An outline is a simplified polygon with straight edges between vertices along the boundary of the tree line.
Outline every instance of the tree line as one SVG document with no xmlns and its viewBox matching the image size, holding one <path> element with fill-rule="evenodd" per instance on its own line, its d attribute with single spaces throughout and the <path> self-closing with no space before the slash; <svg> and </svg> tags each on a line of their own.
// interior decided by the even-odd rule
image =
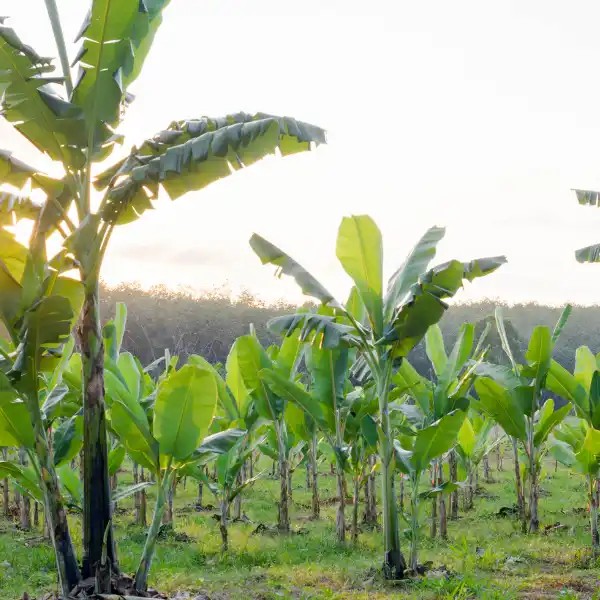
<svg viewBox="0 0 600 600">
<path fill-rule="evenodd" d="M 266 346 L 279 343 L 279 337 L 266 329 L 269 319 L 291 313 L 298 307 L 284 300 L 268 303 L 246 292 L 235 298 L 223 290 L 200 294 L 158 286 L 145 290 L 137 283 L 122 283 L 115 286 L 102 286 L 102 314 L 108 316 L 114 314 L 117 302 L 125 302 L 129 312 L 128 325 L 124 340 L 124 348 L 139 357 L 145 365 L 156 360 L 166 348 L 185 359 L 191 354 L 199 354 L 213 364 L 225 362 L 231 346 L 238 337 L 247 334 L 252 323 L 262 344 Z M 454 344 L 463 323 L 476 323 L 476 333 L 482 332 L 486 321 L 493 319 L 495 307 L 502 306 L 505 317 L 508 334 L 512 342 L 513 351 L 520 356 L 525 352 L 528 338 L 537 325 L 552 327 L 559 317 L 563 307 L 554 307 L 534 302 L 511 304 L 486 299 L 481 301 L 453 304 L 439 323 L 449 345 Z M 596 352 L 600 351 L 600 306 L 575 306 L 554 350 L 554 358 L 569 371 L 573 371 L 576 349 L 581 346 L 587 346 Z M 425 344 L 421 341 L 409 355 L 410 361 L 420 374 L 427 376 L 431 367 L 425 352 Z M 308 300 L 304 306 L 312 306 Z"/>
</svg>

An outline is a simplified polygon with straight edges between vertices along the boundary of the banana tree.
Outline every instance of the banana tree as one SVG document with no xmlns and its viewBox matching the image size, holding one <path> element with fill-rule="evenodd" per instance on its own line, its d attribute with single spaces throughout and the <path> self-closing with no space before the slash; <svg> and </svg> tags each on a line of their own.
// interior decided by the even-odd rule
<svg viewBox="0 0 600 600">
<path fill-rule="evenodd" d="M 575 454 L 575 461 L 569 456 L 570 466 L 589 476 L 588 484 L 598 486 L 598 473 L 594 471 L 595 445 L 598 439 L 600 427 L 600 354 L 595 356 L 587 346 L 577 348 L 573 375 L 553 359 L 551 364 L 547 380 L 548 389 L 566 399 L 573 404 L 576 414 L 583 422 L 568 418 L 554 437 L 569 445 Z M 597 495 L 590 499 L 593 550 L 596 555 L 599 549 L 597 514 L 598 508 Z M 557 448 L 552 449 L 558 460 L 566 464 L 564 456 L 557 456 Z"/>
<path fill-rule="evenodd" d="M 312 145 L 326 142 L 323 130 L 287 117 L 239 113 L 216 119 L 210 118 L 176 121 L 167 128 L 133 148 L 127 156 L 96 176 L 95 166 L 105 161 L 123 140 L 116 130 L 133 97 L 128 90 L 140 73 L 169 1 L 94 0 L 76 38 L 81 45 L 72 63 L 79 73 L 73 77 L 55 0 L 45 1 L 63 73 L 55 75 L 52 60 L 41 56 L 0 20 L 0 83 L 3 118 L 40 151 L 62 166 L 63 177 L 50 178 L 2 150 L 1 159 L 15 168 L 0 176 L 0 185 L 11 184 L 24 175 L 46 196 L 37 226 L 42 233 L 57 231 L 64 239 L 64 247 L 73 255 L 84 285 L 85 297 L 78 334 L 83 356 L 84 394 L 84 490 L 85 496 L 83 577 L 94 575 L 102 555 L 105 533 L 110 561 L 117 567 L 112 533 L 103 375 L 103 343 L 100 324 L 99 284 L 102 261 L 115 226 L 135 221 L 149 209 L 161 188 L 172 199 L 204 187 L 278 150 L 283 156 L 310 149 Z M 14 206 L 23 214 L 36 213 L 29 197 L 24 194 Z"/>
<path fill-rule="evenodd" d="M 68 265 L 63 252 L 48 260 L 43 247 L 43 238 L 34 230 L 29 249 L 18 243 L 10 232 L 0 226 L 0 318 L 9 339 L 3 341 L 0 362 L 0 446 L 23 447 L 29 459 L 29 467 L 13 464 L 11 476 L 16 477 L 22 487 L 34 491 L 33 498 L 44 505 L 49 525 L 50 535 L 54 547 L 61 590 L 65 593 L 79 578 L 79 569 L 70 535 L 56 464 L 57 456 L 53 454 L 47 435 L 47 428 L 59 414 L 60 393 L 55 393 L 66 361 L 72 349 L 71 332 L 83 298 L 81 283 L 60 274 Z M 0 156 L 0 169 L 7 167 L 9 180 L 16 185 L 30 180 L 31 174 L 20 172 L 18 163 Z M 32 214 L 19 212 L 24 200 L 11 198 L 3 207 L 9 209 L 0 225 L 10 224 L 13 218 Z"/>
<path fill-rule="evenodd" d="M 155 476 L 157 497 L 153 516 L 135 578 L 135 589 L 141 593 L 146 592 L 148 575 L 169 491 L 181 469 L 202 459 L 207 449 L 202 443 L 215 446 L 214 437 L 206 438 L 217 407 L 218 391 L 216 379 L 210 370 L 191 362 L 171 374 L 160 383 L 150 415 L 132 395 L 124 395 L 119 399 L 113 398 L 110 408 L 110 424 L 131 457 L 135 462 L 152 472 Z M 238 431 L 233 436 L 234 441 L 246 432 Z M 230 439 L 232 432 L 222 432 L 224 436 Z"/>
<path fill-rule="evenodd" d="M 370 415 L 374 412 L 373 403 L 359 390 L 353 390 L 347 381 L 348 357 L 348 349 L 343 347 L 335 349 L 329 349 L 317 344 L 311 344 L 304 347 L 304 356 L 310 379 L 308 390 L 300 383 L 287 379 L 275 370 L 266 368 L 260 371 L 260 376 L 275 395 L 286 399 L 288 403 L 304 411 L 307 417 L 324 435 L 333 452 L 336 468 L 338 504 L 336 512 L 336 531 L 338 542 L 345 543 L 346 538 L 345 511 L 345 473 L 350 470 L 353 463 L 355 468 L 362 470 L 367 457 L 362 446 L 363 428 L 376 427 Z"/>
<path fill-rule="evenodd" d="M 484 457 L 489 455 L 504 439 L 504 434 L 494 438 L 490 435 L 495 425 L 495 421 L 472 411 L 470 415 L 465 419 L 458 434 L 457 454 L 467 475 L 466 498 L 466 508 L 470 510 L 473 506 L 474 486 L 474 474 Z"/>
<path fill-rule="evenodd" d="M 600 476 L 600 431 L 589 424 L 587 420 L 579 417 L 568 417 L 549 439 L 550 451 L 555 459 L 580 474 L 586 477 L 588 501 L 590 508 L 590 526 L 593 557 L 596 558 L 600 552 L 600 537 L 598 527 L 598 488 Z"/>
<path fill-rule="evenodd" d="M 477 409 L 495 419 L 508 435 L 521 442 L 527 457 L 527 473 L 529 481 L 529 524 L 526 523 L 526 511 L 522 512 L 523 528 L 531 533 L 539 530 L 538 504 L 539 500 L 538 478 L 541 466 L 541 460 L 547 449 L 546 443 L 549 435 L 571 410 L 570 402 L 555 411 L 553 399 L 549 399 L 542 405 L 542 393 L 546 386 L 552 360 L 552 351 L 565 324 L 571 309 L 568 305 L 563 312 L 553 332 L 547 327 L 537 326 L 531 335 L 525 357 L 526 365 L 517 364 L 507 343 L 501 309 L 496 309 L 496 320 L 499 332 L 503 341 L 503 347 L 512 365 L 512 370 L 496 365 L 482 364 L 479 369 L 480 374 L 487 373 L 489 377 L 483 376 L 478 378 L 474 384 L 480 401 L 475 405 Z"/>
<path fill-rule="evenodd" d="M 434 484 L 431 488 L 424 491 L 419 491 L 422 476 L 429 468 L 431 462 L 443 455 L 455 445 L 457 437 L 467 413 L 463 410 L 458 408 L 449 412 L 439 419 L 432 423 L 427 425 L 423 422 L 413 425 L 412 431 L 408 431 L 394 440 L 395 458 L 398 469 L 409 477 L 411 484 L 411 509 L 410 520 L 411 540 L 410 545 L 409 568 L 416 573 L 418 569 L 419 519 L 420 501 L 433 498 L 441 494 L 448 494 L 458 487 L 458 483 L 449 481 L 439 485 Z"/>
<path fill-rule="evenodd" d="M 200 460 L 184 468 L 183 474 L 193 477 L 207 486 L 214 496 L 220 508 L 220 530 L 222 542 L 222 549 L 225 553 L 228 549 L 228 515 L 231 502 L 248 487 L 252 485 L 261 477 L 263 472 L 240 481 L 239 476 L 247 460 L 262 441 L 262 437 L 256 438 L 251 444 L 247 434 L 236 438 L 234 444 L 223 453 L 223 444 L 212 445 L 213 449 L 208 449 L 208 443 L 203 444 L 205 456 Z M 216 479 L 210 481 L 203 466 L 213 461 L 216 465 Z M 230 442 L 230 439 L 224 436 L 233 434 L 237 435 L 240 430 L 230 429 L 222 433 L 221 441 Z"/>
<path fill-rule="evenodd" d="M 377 405 L 376 398 L 367 390 L 355 389 L 353 393 L 358 395 L 358 399 L 353 402 L 350 412 L 346 420 L 345 433 L 345 438 L 350 445 L 349 449 L 347 466 L 352 478 L 353 486 L 352 539 L 355 544 L 358 540 L 358 515 L 360 490 L 363 486 L 368 485 L 370 478 L 374 476 L 378 467 L 377 463 L 371 464 L 370 457 L 376 452 L 378 440 L 377 427 L 373 416 L 376 411 Z"/>
<path fill-rule="evenodd" d="M 347 458 L 347 447 L 344 443 L 344 414 L 348 414 L 348 407 L 345 401 L 345 384 L 348 368 L 348 348 L 331 349 L 308 346 L 303 349 L 306 365 L 310 379 L 310 390 L 314 400 L 320 405 L 318 414 L 307 413 L 309 418 L 314 420 L 317 426 L 327 425 L 324 430 L 327 434 L 335 456 L 337 484 L 337 492 L 339 500 L 336 515 L 336 529 L 338 541 L 345 543 L 345 497 L 344 474 Z M 290 402 L 295 402 L 295 396 L 288 391 L 288 381 L 281 377 L 277 380 L 277 373 L 273 369 L 261 371 L 261 377 L 275 394 L 280 395 Z"/>
<path fill-rule="evenodd" d="M 447 308 L 445 300 L 455 295 L 465 280 L 471 281 L 494 271 L 506 261 L 504 257 L 487 258 L 464 263 L 455 260 L 427 270 L 445 230 L 435 227 L 428 230 L 389 281 L 386 294 L 383 289 L 383 251 L 381 231 L 370 217 L 364 215 L 344 218 L 339 228 L 336 253 L 344 269 L 353 280 L 366 313 L 362 323 L 309 273 L 287 254 L 257 234 L 252 235 L 250 245 L 263 264 L 274 264 L 280 273 L 291 275 L 305 294 L 336 310 L 335 316 L 302 313 L 273 319 L 269 325 L 272 331 L 290 336 L 299 330 L 302 341 L 317 342 L 324 347 L 354 346 L 359 354 L 353 369 L 354 374 L 374 383 L 379 404 L 379 453 L 381 458 L 384 536 L 384 573 L 387 578 L 402 578 L 406 565 L 400 546 L 394 479 L 393 448 L 389 414 L 389 394 L 393 362 L 402 360 L 423 337 L 430 326 L 438 322 Z"/>
<path fill-rule="evenodd" d="M 457 409 L 467 410 L 470 403 L 469 393 L 476 375 L 475 371 L 482 358 L 481 344 L 474 345 L 474 325 L 464 324 L 461 328 L 457 339 L 449 355 L 447 355 L 441 330 L 437 324 L 430 327 L 425 336 L 426 353 L 432 366 L 434 375 L 431 380 L 421 376 L 405 358 L 392 379 L 394 385 L 393 398 L 400 398 L 389 405 L 393 410 L 404 415 L 412 425 L 422 428 L 432 424 L 450 412 Z M 444 494 L 435 494 L 432 498 L 432 535 L 435 537 L 438 501 L 440 512 L 440 532 L 443 537 L 447 533 L 447 514 Z M 442 457 L 432 464 L 433 486 L 440 485 L 439 477 L 443 474 Z M 457 492 L 457 488 L 449 485 L 449 493 Z M 402 429 L 403 422 L 397 424 Z"/>
<path fill-rule="evenodd" d="M 261 345 L 253 329 L 251 334 L 239 337 L 233 344 L 227 362 L 227 378 L 228 384 L 252 400 L 253 409 L 258 417 L 270 424 L 273 442 L 271 446 L 261 444 L 261 449 L 279 463 L 280 493 L 278 516 L 278 529 L 283 532 L 290 532 L 289 500 L 289 456 L 294 444 L 285 418 L 287 403 L 285 399 L 277 395 L 261 380 L 260 373 L 262 369 L 273 369 L 285 379 L 295 379 L 300 357 L 300 347 L 298 336 L 291 336 L 285 339 L 280 348 L 270 348 L 269 355 Z"/>
</svg>

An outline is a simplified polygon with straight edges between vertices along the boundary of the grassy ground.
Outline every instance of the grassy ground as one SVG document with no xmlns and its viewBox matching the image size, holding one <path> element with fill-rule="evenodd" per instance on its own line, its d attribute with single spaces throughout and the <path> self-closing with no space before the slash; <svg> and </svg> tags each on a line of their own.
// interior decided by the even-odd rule
<svg viewBox="0 0 600 600">
<path fill-rule="evenodd" d="M 423 521 L 421 562 L 432 560 L 435 566 L 444 565 L 454 574 L 448 579 L 425 578 L 421 580 L 388 584 L 380 579 L 378 571 L 382 556 L 381 534 L 364 531 L 356 547 L 338 545 L 335 540 L 334 523 L 335 506 L 324 507 L 321 521 L 309 522 L 310 491 L 306 489 L 304 473 L 296 472 L 294 480 L 294 506 L 292 517 L 296 533 L 288 537 L 252 534 L 258 523 L 275 524 L 278 481 L 268 478 L 260 482 L 244 496 L 243 510 L 253 524 L 231 524 L 229 554 L 221 555 L 218 527 L 211 511 L 195 512 L 196 486 L 188 482 L 187 489 L 179 488 L 175 502 L 175 531 L 159 542 L 151 573 L 150 585 L 167 592 L 182 590 L 206 594 L 211 600 L 300 599 L 484 598 L 489 599 L 538 598 L 599 598 L 597 565 L 592 568 L 588 554 L 589 532 L 583 479 L 549 463 L 540 501 L 540 516 L 543 526 L 560 522 L 565 528 L 538 535 L 522 535 L 517 521 L 497 516 L 499 507 L 513 505 L 512 463 L 505 459 L 503 472 L 492 471 L 495 483 L 485 484 L 475 500 L 475 508 L 449 524 L 449 541 L 429 539 L 429 519 Z M 32 596 L 55 589 L 54 559 L 50 546 L 35 533 L 17 531 L 13 523 L 0 520 L 0 596 L 2 600 L 22 597 L 25 590 Z M 117 535 L 122 568 L 126 572 L 133 573 L 144 543 L 144 531 L 132 524 L 131 502 L 122 502 L 117 515 Z M 322 500 L 334 496 L 335 478 L 324 475 L 320 479 Z M 79 517 L 71 516 L 74 539 L 80 539 Z M 205 493 L 205 503 L 214 501 Z"/>
</svg>

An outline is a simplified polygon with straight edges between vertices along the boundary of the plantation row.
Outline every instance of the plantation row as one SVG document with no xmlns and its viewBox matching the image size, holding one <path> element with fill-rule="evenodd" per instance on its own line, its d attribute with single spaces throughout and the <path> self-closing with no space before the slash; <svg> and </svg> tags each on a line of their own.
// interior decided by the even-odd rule
<svg viewBox="0 0 600 600">
<path fill-rule="evenodd" d="M 445 537 L 447 525 L 446 495 L 450 495 L 450 513 L 458 511 L 458 490 L 463 489 L 466 509 L 473 506 L 474 474 L 493 449 L 506 440 L 512 445 L 515 462 L 515 499 L 524 532 L 538 532 L 539 476 L 546 453 L 587 477 L 593 555 L 599 547 L 597 506 L 600 447 L 600 370 L 596 357 L 584 346 L 577 351 L 574 375 L 552 359 L 552 352 L 572 309 L 567 307 L 554 328 L 535 327 L 521 365 L 515 361 L 500 309 L 477 338 L 473 324 L 464 324 L 452 349 L 447 353 L 439 325 L 448 299 L 468 280 L 490 275 L 505 262 L 502 257 L 450 263 L 428 268 L 445 230 L 434 227 L 426 232 L 382 293 L 382 236 L 371 218 L 357 215 L 341 221 L 336 254 L 355 284 L 346 303 L 340 303 L 292 258 L 256 234 L 249 243 L 261 260 L 294 277 L 304 291 L 321 301 L 321 307 L 271 319 L 268 329 L 280 335 L 281 343 L 264 349 L 252 329 L 233 343 L 225 364 L 211 364 L 199 355 L 190 355 L 184 365 L 166 349 L 164 356 L 145 366 L 132 354 L 121 350 L 127 315 L 125 304 L 118 304 L 115 317 L 102 328 L 109 475 L 115 476 L 127 455 L 134 464 L 136 484 L 112 490 L 111 504 L 134 493 L 140 503 L 145 487 L 155 486 L 156 503 L 133 586 L 137 593 L 145 593 L 158 534 L 176 486 L 184 478 L 195 479 L 213 494 L 219 506 L 223 552 L 228 550 L 228 523 L 234 502 L 234 517 L 240 517 L 244 491 L 262 475 L 253 468 L 261 453 L 276 462 L 280 483 L 277 525 L 282 534 L 290 531 L 290 473 L 303 463 L 311 475 L 313 519 L 319 517 L 318 463 L 325 459 L 334 465 L 337 479 L 337 539 L 346 544 L 345 503 L 349 484 L 353 494 L 352 539 L 358 538 L 358 496 L 364 485 L 368 499 L 366 519 L 376 523 L 375 480 L 381 485 L 384 574 L 390 579 L 424 571 L 418 561 L 420 508 L 429 501 L 440 516 L 440 534 Z M 83 298 L 78 281 L 56 276 L 51 293 L 40 298 L 20 319 L 21 333 L 3 341 L 2 398 L 0 409 L 0 445 L 11 448 L 14 459 L 0 462 L 0 475 L 13 480 L 19 492 L 43 506 L 60 568 L 68 578 L 78 567 L 65 514 L 68 506 L 83 508 L 91 501 L 73 463 L 84 447 L 82 354 L 76 350 L 71 332 Z M 397 482 L 403 488 L 399 496 L 409 495 L 410 551 L 406 561 L 400 543 Z M 406 356 L 423 337 L 433 377 L 423 377 L 412 366 Z M 499 338 L 506 360 L 489 361 L 495 336 Z M 26 260 L 29 251 L 4 232 L 12 244 L 13 256 Z M 553 399 L 541 400 L 547 390 L 567 401 L 555 411 Z M 113 566 L 104 563 L 109 578 Z M 105 544 L 116 544 L 107 534 Z"/>
<path fill-rule="evenodd" d="M 337 257 L 355 285 L 344 304 L 288 255 L 256 234 L 249 243 L 261 261 L 292 277 L 317 306 L 278 316 L 268 324 L 279 343 L 263 348 L 254 329 L 234 341 L 223 366 L 191 353 L 181 362 L 165 348 L 151 364 L 121 350 L 126 324 L 126 306 L 119 305 L 113 320 L 101 326 L 100 285 L 103 260 L 115 228 L 141 219 L 161 192 L 173 200 L 229 176 L 271 154 L 285 156 L 310 150 L 326 142 L 325 130 L 289 117 L 242 113 L 175 121 L 104 168 L 123 140 L 117 129 L 133 97 L 128 90 L 141 71 L 169 0 L 114 2 L 94 0 L 77 37 L 78 51 L 71 63 L 55 0 L 45 0 L 62 74 L 0 18 L 0 115 L 14 130 L 63 171 L 59 177 L 50 176 L 5 150 L 0 150 L 0 316 L 4 329 L 0 347 L 0 447 L 5 448 L 0 477 L 9 479 L 23 497 L 42 507 L 55 555 L 60 593 L 64 596 L 145 595 L 163 517 L 178 481 L 196 479 L 218 499 L 223 550 L 227 550 L 229 510 L 260 475 L 253 469 L 260 454 L 277 462 L 280 482 L 277 522 L 281 533 L 290 531 L 289 475 L 300 460 L 309 462 L 313 480 L 313 512 L 319 511 L 317 462 L 324 456 L 335 465 L 338 503 L 336 528 L 339 544 L 347 543 L 344 507 L 349 481 L 355 497 L 366 484 L 372 521 L 376 519 L 375 479 L 381 490 L 383 574 L 390 580 L 423 571 L 418 562 L 420 506 L 433 501 L 445 529 L 445 495 L 455 499 L 461 486 L 470 504 L 476 466 L 505 435 L 515 451 L 515 496 L 525 531 L 537 533 L 541 461 L 547 452 L 587 477 L 593 552 L 598 548 L 597 508 L 600 437 L 598 361 L 587 348 L 578 349 L 573 374 L 552 360 L 552 352 L 571 310 L 567 308 L 554 328 L 535 326 L 523 357 L 513 351 L 501 313 L 476 333 L 474 325 L 464 324 L 447 354 L 438 323 L 464 282 L 490 275 L 506 262 L 503 256 L 429 266 L 445 230 L 434 227 L 427 231 L 384 287 L 382 235 L 369 216 L 344 217 L 338 233 Z M 121 574 L 113 518 L 114 504 L 131 493 L 141 500 L 147 487 L 155 486 L 156 503 L 134 580 Z M 410 553 L 406 561 L 400 537 L 397 483 L 410 494 Z M 407 355 L 425 338 L 432 376 L 426 378 L 410 365 Z M 111 482 L 127 455 L 138 478 L 132 487 L 115 490 Z M 82 556 L 77 557 L 68 518 L 68 507 L 82 508 Z M 18 242 L 10 228 L 22 219 L 34 222 L 27 246 Z M 598 262 L 600 246 L 579 250 L 578 260 Z M 580 204 L 599 205 L 598 193 L 577 191 Z M 556 411 L 549 393 L 565 402 Z M 352 537 L 357 537 L 355 501 Z M 72 461 L 81 454 L 79 474 Z M 430 487 L 420 489 L 429 472 Z"/>
</svg>

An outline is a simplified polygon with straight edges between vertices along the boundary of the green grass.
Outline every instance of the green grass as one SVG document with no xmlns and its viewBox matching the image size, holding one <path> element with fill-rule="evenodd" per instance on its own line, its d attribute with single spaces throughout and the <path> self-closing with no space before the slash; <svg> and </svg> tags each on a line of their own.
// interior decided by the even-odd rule
<svg viewBox="0 0 600 600">
<path fill-rule="evenodd" d="M 305 488 L 304 473 L 296 472 L 294 480 L 294 505 L 292 516 L 295 534 L 288 536 L 252 535 L 257 523 L 275 524 L 278 480 L 264 478 L 243 499 L 243 509 L 253 525 L 234 523 L 230 528 L 230 552 L 221 555 L 218 528 L 211 511 L 197 513 L 190 506 L 196 499 L 196 485 L 189 481 L 185 490 L 180 485 L 175 501 L 175 532 L 159 542 L 150 577 L 150 585 L 166 592 L 181 590 L 207 594 L 212 600 L 259 599 L 328 599 L 457 598 L 509 599 L 518 598 L 600 598 L 600 591 L 594 595 L 598 570 L 590 565 L 588 520 L 583 479 L 561 468 L 555 474 L 553 463 L 548 463 L 540 501 L 540 516 L 543 526 L 559 522 L 568 527 L 545 534 L 522 535 L 518 522 L 496 516 L 499 507 L 513 505 L 512 463 L 505 459 L 503 472 L 491 471 L 496 483 L 482 484 L 487 495 L 476 495 L 474 509 L 455 522 L 449 521 L 449 541 L 429 539 L 429 518 L 423 518 L 421 562 L 433 561 L 434 566 L 445 565 L 453 574 L 449 580 L 428 578 L 393 584 L 382 581 L 378 573 L 383 551 L 379 532 L 362 532 L 358 546 L 343 547 L 336 543 L 334 530 L 335 506 L 323 507 L 320 522 L 309 521 L 310 491 Z M 56 589 L 53 553 L 48 543 L 40 539 L 39 532 L 19 532 L 12 523 L 0 520 L 0 563 L 10 563 L 0 567 L 0 599 L 22 598 L 24 590 L 33 596 Z M 131 500 L 120 504 L 116 519 L 120 561 L 124 572 L 135 571 L 144 541 L 144 531 L 132 524 Z M 335 478 L 324 474 L 320 479 L 322 500 L 335 495 Z M 80 540 L 81 529 L 78 515 L 71 515 L 73 539 Z M 205 493 L 204 503 L 215 501 Z M 121 474 L 120 481 L 126 482 L 129 474 Z M 351 518 L 351 505 L 347 514 Z"/>
</svg>

